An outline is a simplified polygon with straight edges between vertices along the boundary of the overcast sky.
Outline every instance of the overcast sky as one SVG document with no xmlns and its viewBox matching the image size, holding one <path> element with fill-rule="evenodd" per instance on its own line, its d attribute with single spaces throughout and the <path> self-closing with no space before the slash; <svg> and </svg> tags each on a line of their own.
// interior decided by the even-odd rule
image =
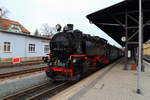
<svg viewBox="0 0 150 100">
<path fill-rule="evenodd" d="M 11 12 L 8 14 L 8 18 L 19 22 L 22 24 L 32 33 L 34 32 L 36 28 L 38 29 L 40 28 L 42 24 L 47 23 L 51 26 L 53 27 L 57 24 L 59 23 L 60 24 L 63 26 L 69 23 L 75 24 L 74 25 L 74 27 L 84 32 L 85 33 L 93 35 L 97 35 L 108 40 L 109 42 L 110 43 L 114 45 L 119 46 L 115 41 L 114 41 L 107 35 L 98 28 L 93 24 L 90 24 L 86 16 L 87 15 L 96 11 L 110 6 L 119 2 L 124 1 L 122 0 L 0 0 L 0 7 L 3 7 L 9 10 Z"/>
</svg>

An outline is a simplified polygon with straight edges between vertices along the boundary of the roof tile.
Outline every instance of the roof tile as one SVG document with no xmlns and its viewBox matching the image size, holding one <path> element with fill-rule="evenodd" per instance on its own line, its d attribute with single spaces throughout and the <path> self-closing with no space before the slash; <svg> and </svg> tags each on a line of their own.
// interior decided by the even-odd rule
<svg viewBox="0 0 150 100">
<path fill-rule="evenodd" d="M 0 28 L 4 29 L 5 30 L 9 29 L 10 25 L 15 24 L 19 25 L 23 33 L 31 34 L 30 33 L 23 25 L 22 26 L 19 22 L 13 21 L 8 19 L 0 18 Z"/>
</svg>

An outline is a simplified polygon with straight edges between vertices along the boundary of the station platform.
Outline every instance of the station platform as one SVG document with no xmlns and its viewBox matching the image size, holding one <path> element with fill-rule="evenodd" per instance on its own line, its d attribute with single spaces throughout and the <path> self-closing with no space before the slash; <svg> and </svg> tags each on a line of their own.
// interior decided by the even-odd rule
<svg viewBox="0 0 150 100">
<path fill-rule="evenodd" d="M 124 58 L 122 58 L 111 64 L 99 71 L 93 74 L 74 85 L 51 98 L 48 100 L 150 100 L 150 65 L 149 63 L 144 61 L 145 68 L 145 72 L 142 72 L 142 92 L 141 94 L 137 94 L 136 92 L 137 88 L 137 71 L 135 70 L 129 70 L 131 69 L 130 66 L 132 63 L 133 62 L 129 62 L 128 70 L 123 70 L 124 65 L 125 61 Z"/>
</svg>

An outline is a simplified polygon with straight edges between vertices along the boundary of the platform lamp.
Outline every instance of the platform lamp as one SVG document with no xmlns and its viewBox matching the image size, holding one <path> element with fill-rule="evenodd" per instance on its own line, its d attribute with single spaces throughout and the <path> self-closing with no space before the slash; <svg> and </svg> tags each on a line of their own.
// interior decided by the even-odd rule
<svg viewBox="0 0 150 100">
<path fill-rule="evenodd" d="M 122 37 L 121 38 L 122 42 L 125 42 L 126 41 L 126 37 L 124 36 Z"/>
<path fill-rule="evenodd" d="M 124 70 L 127 70 L 127 66 L 128 54 L 128 49 L 126 43 L 127 41 L 126 36 L 122 36 L 121 39 L 121 41 L 125 43 L 125 50 L 124 48 L 125 52 L 124 50 L 125 54 L 125 58 L 126 60 L 125 59 L 126 62 L 124 66 Z"/>
<path fill-rule="evenodd" d="M 124 36 L 122 36 L 121 39 L 122 42 L 125 42 L 126 41 L 126 37 Z M 125 47 L 122 47 L 122 50 L 125 50 Z"/>
</svg>

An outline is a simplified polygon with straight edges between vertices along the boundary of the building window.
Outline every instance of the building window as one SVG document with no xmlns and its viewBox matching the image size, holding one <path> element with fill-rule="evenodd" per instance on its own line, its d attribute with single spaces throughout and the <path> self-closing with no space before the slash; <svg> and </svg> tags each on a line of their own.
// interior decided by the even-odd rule
<svg viewBox="0 0 150 100">
<path fill-rule="evenodd" d="M 50 50 L 49 45 L 44 45 L 44 53 L 49 53 Z"/>
<path fill-rule="evenodd" d="M 9 42 L 4 42 L 4 52 L 10 52 L 11 50 L 11 43 Z"/>
<path fill-rule="evenodd" d="M 35 44 L 29 44 L 29 52 L 35 52 Z"/>
</svg>

